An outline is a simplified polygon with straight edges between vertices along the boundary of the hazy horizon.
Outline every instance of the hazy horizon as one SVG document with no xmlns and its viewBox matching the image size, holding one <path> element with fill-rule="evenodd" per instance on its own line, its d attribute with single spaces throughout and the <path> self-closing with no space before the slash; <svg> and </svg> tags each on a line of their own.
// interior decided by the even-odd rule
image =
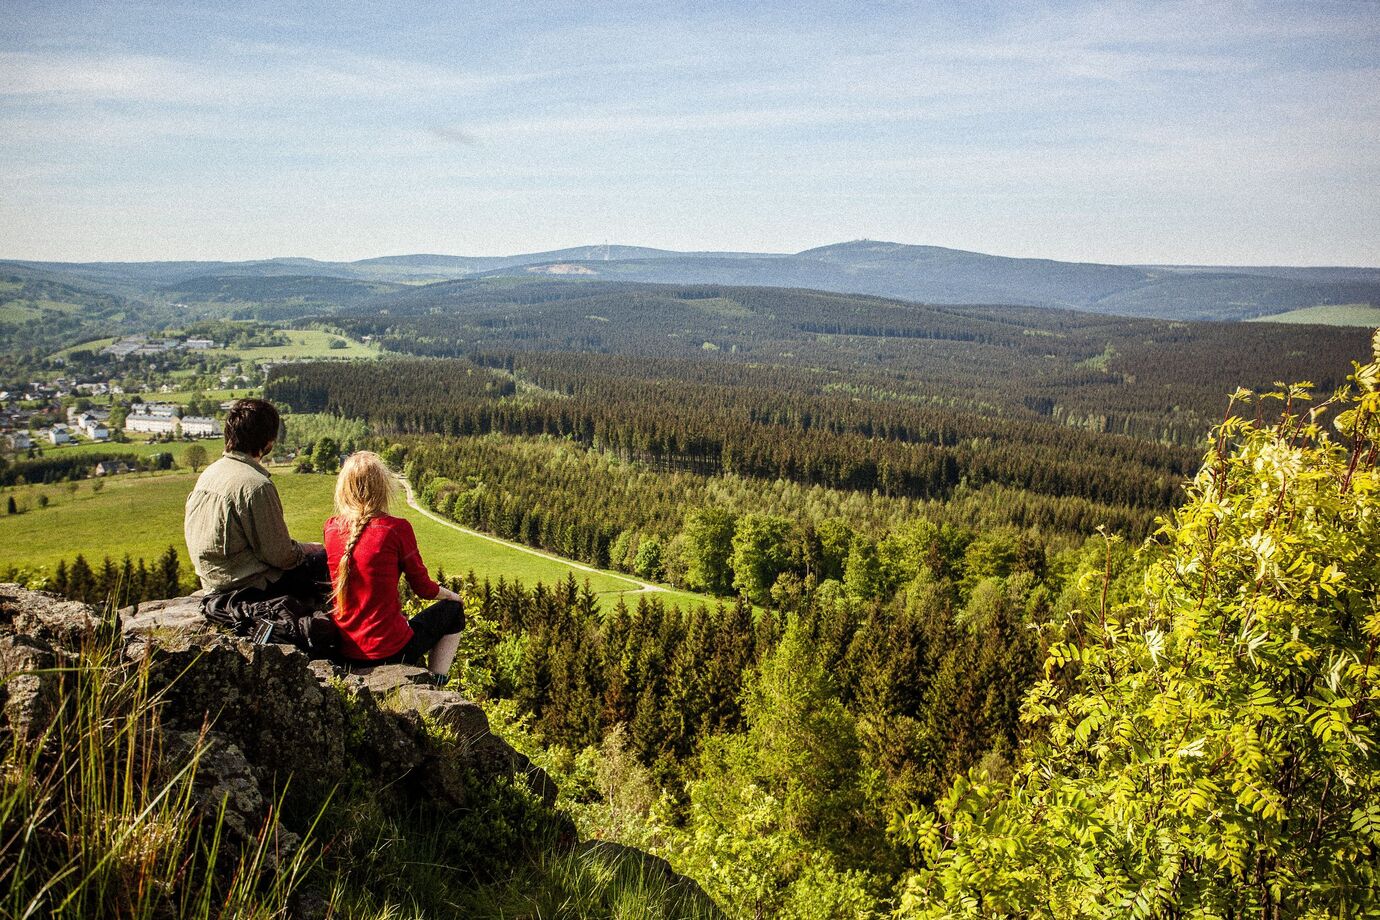
<svg viewBox="0 0 1380 920">
<path fill-rule="evenodd" d="M 1372 57 L 1380 35 L 1380 3 L 1364 1 L 1304 3 L 993 3 L 861 8 L 836 4 L 564 5 L 415 5 L 400 13 L 351 4 L 283 9 L 273 5 L 11 3 L 0 47 L 0 257 L 29 261 L 239 260 L 295 257 L 345 262 L 394 254 L 505 255 L 608 243 L 687 251 L 793 252 L 861 237 L 1027 258 L 1118 264 L 1373 267 L 1380 263 L 1380 71 Z"/>
<path fill-rule="evenodd" d="M 601 243 L 581 243 L 518 251 L 486 252 L 441 252 L 429 250 L 384 253 L 347 259 L 329 259 L 292 253 L 240 259 L 222 259 L 213 257 L 180 259 L 107 259 L 73 260 L 43 259 L 13 256 L 0 252 L 0 262 L 47 264 L 136 264 L 150 262 L 189 262 L 226 263 L 306 260 L 325 263 L 346 264 L 384 259 L 429 256 L 444 258 L 479 258 L 504 257 L 577 249 L 599 249 L 607 244 Z M 1304 263 L 1223 263 L 1183 262 L 1179 263 L 1134 261 L 1114 263 L 1088 259 L 1053 259 L 1038 255 L 1015 255 L 977 250 L 958 250 L 1003 258 L 1043 260 L 1088 264 L 1186 268 L 1240 268 L 1244 269 L 1299 268 L 1380 269 L 1380 258 L 1372 264 Z M 852 243 L 864 243 L 958 249 L 938 244 L 859 238 L 852 240 L 837 240 L 793 251 L 777 250 L 754 251 L 698 248 L 691 250 L 681 250 L 610 240 L 607 245 L 650 249 L 681 253 L 702 252 L 707 253 L 722 252 L 747 253 L 763 256 L 788 256 L 815 248 Z"/>
</svg>

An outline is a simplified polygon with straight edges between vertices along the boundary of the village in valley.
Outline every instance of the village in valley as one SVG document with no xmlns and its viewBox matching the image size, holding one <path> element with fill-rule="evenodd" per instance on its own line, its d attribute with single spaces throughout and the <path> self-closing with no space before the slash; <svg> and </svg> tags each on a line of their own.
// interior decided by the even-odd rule
<svg viewBox="0 0 1380 920">
<path fill-rule="evenodd" d="M 0 461 L 62 456 L 63 451 L 88 445 L 121 445 L 221 438 L 221 417 L 234 398 L 216 399 L 213 395 L 247 390 L 254 377 L 242 373 L 238 364 L 223 363 L 215 369 L 214 382 L 227 390 L 207 392 L 198 387 L 188 388 L 182 361 L 176 359 L 191 354 L 206 355 L 219 347 L 213 339 L 195 337 L 171 338 L 131 335 L 85 352 L 80 374 L 62 372 L 66 359 L 57 359 L 59 370 L 54 376 L 35 374 L 36 378 L 0 392 Z M 138 465 L 125 459 L 112 459 L 96 452 L 88 476 L 101 477 L 134 471 Z M 129 362 L 139 361 L 141 381 L 130 379 Z M 162 358 L 161 364 L 149 359 Z"/>
</svg>

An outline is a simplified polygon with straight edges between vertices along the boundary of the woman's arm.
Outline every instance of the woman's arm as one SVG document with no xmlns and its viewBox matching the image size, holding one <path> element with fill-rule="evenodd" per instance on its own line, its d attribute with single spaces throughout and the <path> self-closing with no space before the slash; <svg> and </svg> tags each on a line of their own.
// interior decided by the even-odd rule
<svg viewBox="0 0 1380 920">
<path fill-rule="evenodd" d="M 422 599 L 431 600 L 438 598 L 443 590 L 430 576 L 420 554 L 413 529 L 409 521 L 400 518 L 400 523 L 396 530 L 400 543 L 400 563 L 405 577 L 413 592 Z"/>
</svg>

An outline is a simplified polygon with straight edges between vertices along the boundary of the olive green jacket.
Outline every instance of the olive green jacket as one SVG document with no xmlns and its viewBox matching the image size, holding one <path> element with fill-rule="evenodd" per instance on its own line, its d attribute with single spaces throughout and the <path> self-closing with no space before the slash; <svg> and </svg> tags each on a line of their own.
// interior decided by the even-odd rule
<svg viewBox="0 0 1380 920">
<path fill-rule="evenodd" d="M 253 458 L 244 453 L 229 451 L 203 471 L 185 505 L 184 530 L 186 545 L 202 587 L 211 592 L 243 587 L 265 588 L 286 570 L 294 568 L 304 560 L 304 548 L 289 536 L 280 498 L 267 470 Z"/>
</svg>

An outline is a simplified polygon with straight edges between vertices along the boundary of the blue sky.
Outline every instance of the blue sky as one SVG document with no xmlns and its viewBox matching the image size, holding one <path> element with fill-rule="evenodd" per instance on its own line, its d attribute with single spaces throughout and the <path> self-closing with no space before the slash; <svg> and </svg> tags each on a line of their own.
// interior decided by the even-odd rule
<svg viewBox="0 0 1380 920">
<path fill-rule="evenodd" d="M 747 3 L 255 4 L 5 3 L 0 42 L 0 257 L 85 260 L 255 258 L 289 254 L 339 260 L 408 252 L 500 254 L 606 241 L 681 249 L 788 251 L 859 237 L 1092 262 L 1380 265 L 1380 2 L 1297 3 Z"/>
</svg>

